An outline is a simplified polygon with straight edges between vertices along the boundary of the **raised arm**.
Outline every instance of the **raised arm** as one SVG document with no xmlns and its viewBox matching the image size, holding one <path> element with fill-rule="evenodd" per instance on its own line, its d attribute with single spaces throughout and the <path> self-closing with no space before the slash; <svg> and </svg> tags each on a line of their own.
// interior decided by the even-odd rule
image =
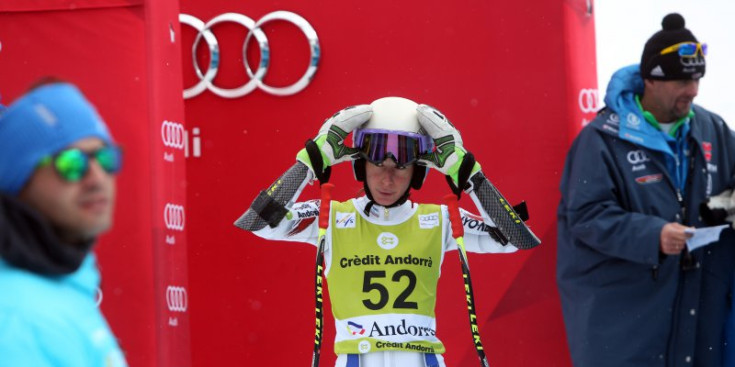
<svg viewBox="0 0 735 367">
<path fill-rule="evenodd" d="M 234 225 L 240 228 L 268 238 L 292 240 L 299 240 L 298 233 L 293 232 L 300 226 L 304 226 L 302 219 L 318 216 L 318 201 L 308 202 L 294 207 L 294 204 L 307 184 L 318 178 L 325 182 L 328 178 L 330 167 L 338 163 L 352 160 L 356 152 L 344 144 L 344 140 L 350 132 L 364 123 L 371 117 L 372 111 L 369 105 L 359 105 L 346 108 L 336 113 L 325 121 L 315 138 L 307 142 L 307 146 L 297 154 L 297 162 L 266 189 L 259 194 L 241 217 L 235 221 Z M 295 215 L 288 215 L 292 210 L 296 211 Z M 288 221 L 282 222 L 287 217 Z"/>
<path fill-rule="evenodd" d="M 473 156 L 465 150 L 459 132 L 444 115 L 429 105 L 419 105 L 418 110 L 419 122 L 429 135 L 434 139 L 436 148 L 431 154 L 422 157 L 419 163 L 435 169 L 449 177 L 454 191 L 459 193 L 462 189 L 470 194 L 486 224 L 490 227 L 496 228 L 494 241 L 504 243 L 509 242 L 519 249 L 531 249 L 541 242 L 526 225 L 522 219 L 510 204 L 486 177 L 481 170 L 480 164 L 476 162 Z"/>
</svg>

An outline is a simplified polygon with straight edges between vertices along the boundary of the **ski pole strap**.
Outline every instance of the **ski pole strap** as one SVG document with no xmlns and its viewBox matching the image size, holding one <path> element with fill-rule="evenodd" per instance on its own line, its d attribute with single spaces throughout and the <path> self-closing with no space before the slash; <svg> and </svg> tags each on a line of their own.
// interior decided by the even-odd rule
<svg viewBox="0 0 735 367">
<path fill-rule="evenodd" d="M 317 179 L 322 183 L 327 183 L 329 180 L 331 172 L 331 167 L 327 166 L 325 169 L 321 151 L 317 144 L 312 139 L 308 139 L 305 144 L 305 149 L 308 155 L 314 173 Z"/>
<path fill-rule="evenodd" d="M 319 243 L 316 256 L 315 281 L 315 335 L 312 362 L 312 367 L 317 367 L 319 363 L 322 340 L 323 322 L 323 282 L 324 262 L 323 255 L 326 238 L 326 233 L 329 222 L 331 196 L 331 192 L 335 185 L 329 183 L 325 183 L 320 186 L 321 190 L 321 197 L 319 219 Z"/>
<path fill-rule="evenodd" d="M 479 329 L 477 322 L 476 310 L 472 285 L 467 257 L 463 239 L 464 232 L 458 205 L 458 197 L 452 194 L 449 194 L 444 197 L 448 210 L 453 236 L 457 243 L 465 287 L 469 319 L 473 342 L 479 358 L 481 367 L 489 367 L 480 336 Z"/>
</svg>

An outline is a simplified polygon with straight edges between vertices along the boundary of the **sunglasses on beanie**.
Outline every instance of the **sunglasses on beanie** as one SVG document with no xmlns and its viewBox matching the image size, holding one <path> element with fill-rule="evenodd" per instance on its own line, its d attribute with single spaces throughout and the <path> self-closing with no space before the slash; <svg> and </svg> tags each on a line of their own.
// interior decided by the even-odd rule
<svg viewBox="0 0 735 367">
<path fill-rule="evenodd" d="M 702 57 L 707 55 L 707 43 L 685 42 L 681 42 L 668 47 L 664 49 L 660 52 L 661 56 L 669 53 L 678 52 L 679 56 L 695 56 L 699 50 Z"/>
</svg>

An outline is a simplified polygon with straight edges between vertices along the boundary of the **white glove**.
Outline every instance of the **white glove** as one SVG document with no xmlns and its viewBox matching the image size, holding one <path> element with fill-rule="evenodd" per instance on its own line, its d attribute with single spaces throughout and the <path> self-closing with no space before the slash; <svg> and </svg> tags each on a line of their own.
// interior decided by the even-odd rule
<svg viewBox="0 0 735 367">
<path fill-rule="evenodd" d="M 720 224 L 724 222 L 729 222 L 735 230 L 735 190 L 731 189 L 728 189 L 717 195 L 710 197 L 706 203 L 706 206 L 702 206 L 701 211 L 702 216 L 706 221 L 713 222 L 710 224 Z"/>
<path fill-rule="evenodd" d="M 417 112 L 419 123 L 429 136 L 434 140 L 435 148 L 434 152 L 424 155 L 419 158 L 419 163 L 437 170 L 443 174 L 451 177 L 456 184 L 458 179 L 457 175 L 461 164 L 466 152 L 463 146 L 463 142 L 458 130 L 454 127 L 444 115 L 434 108 L 424 104 L 420 104 L 417 108 Z M 476 162 L 471 174 L 473 174 L 480 170 L 480 165 Z"/>
<path fill-rule="evenodd" d="M 343 162 L 353 160 L 357 154 L 357 150 L 344 144 L 344 141 L 348 134 L 368 121 L 372 115 L 372 107 L 369 105 L 359 105 L 346 108 L 336 113 L 325 121 L 314 140 L 321 152 L 324 170 L 330 166 Z M 297 159 L 309 167 L 313 172 L 313 166 L 305 149 L 303 149 L 297 154 Z"/>
</svg>

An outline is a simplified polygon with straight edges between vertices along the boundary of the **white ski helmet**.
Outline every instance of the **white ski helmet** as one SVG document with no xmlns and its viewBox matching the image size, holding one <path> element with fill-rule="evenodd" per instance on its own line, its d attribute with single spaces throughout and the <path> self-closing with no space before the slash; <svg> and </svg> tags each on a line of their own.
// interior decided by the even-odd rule
<svg viewBox="0 0 735 367">
<path fill-rule="evenodd" d="M 425 134 L 418 120 L 417 111 L 418 104 L 411 100 L 399 97 L 385 97 L 376 100 L 371 103 L 373 114 L 367 122 L 353 133 L 353 146 L 360 151 L 360 158 L 353 161 L 353 169 L 356 180 L 365 182 L 365 168 L 366 160 L 379 165 L 387 158 L 391 158 L 400 166 L 416 163 L 420 155 L 428 153 L 433 149 L 433 140 Z M 415 165 L 410 187 L 416 189 L 420 189 L 425 179 L 427 171 L 425 166 Z M 370 196 L 369 190 L 366 185 L 366 193 Z"/>
</svg>

